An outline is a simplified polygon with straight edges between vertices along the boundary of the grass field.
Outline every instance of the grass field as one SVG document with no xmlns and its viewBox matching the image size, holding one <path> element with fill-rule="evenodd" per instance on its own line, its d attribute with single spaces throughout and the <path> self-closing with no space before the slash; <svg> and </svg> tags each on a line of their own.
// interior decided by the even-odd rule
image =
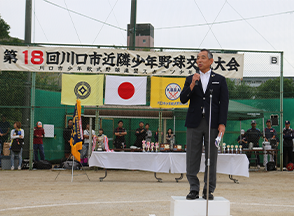
<svg viewBox="0 0 294 216">
<path fill-rule="evenodd" d="M 180 174 L 164 174 L 158 173 L 157 176 L 163 179 L 163 183 L 157 182 L 153 173 L 141 171 L 109 170 L 106 179 L 101 183 L 98 178 L 104 176 L 104 170 L 87 170 L 90 182 L 85 175 L 74 176 L 73 182 L 71 182 L 71 171 L 62 171 L 56 181 L 55 178 L 59 171 L 45 170 L 32 170 L 10 171 L 0 170 L 0 215 L 104 215 L 141 215 L 150 216 L 148 215 L 165 216 L 170 215 L 170 202 L 171 196 L 186 196 L 189 191 L 189 185 L 185 177 L 178 184 L 174 179 Z M 294 206 L 293 202 L 294 194 L 294 172 L 283 172 L 277 171 L 265 172 L 261 171 L 259 172 L 250 172 L 250 178 L 236 176 L 240 183 L 236 184 L 229 179 L 227 175 L 217 174 L 217 187 L 214 195 L 223 197 L 229 200 L 231 205 L 231 215 L 236 216 L 261 215 L 270 216 L 289 216 L 294 215 Z M 201 181 L 201 189 L 203 186 L 203 173 L 199 173 Z M 74 174 L 83 174 L 83 171 L 74 171 Z"/>
</svg>

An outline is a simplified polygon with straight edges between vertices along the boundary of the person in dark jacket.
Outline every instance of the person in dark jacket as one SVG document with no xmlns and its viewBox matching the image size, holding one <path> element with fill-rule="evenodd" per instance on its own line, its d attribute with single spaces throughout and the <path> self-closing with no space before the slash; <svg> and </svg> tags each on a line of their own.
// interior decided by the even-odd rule
<svg viewBox="0 0 294 216">
<path fill-rule="evenodd" d="M 141 121 L 139 124 L 139 128 L 137 128 L 135 134 L 137 138 L 134 144 L 134 146 L 139 147 L 141 148 L 142 146 L 142 142 L 145 138 L 146 134 L 146 129 L 144 127 L 144 123 Z"/>
<path fill-rule="evenodd" d="M 255 120 L 252 120 L 251 123 L 251 128 L 246 131 L 246 138 L 249 144 L 252 143 L 253 143 L 253 147 L 259 147 L 259 141 L 260 137 L 262 137 L 261 131 L 257 128 L 256 127 L 257 125 Z M 256 155 L 257 161 L 257 167 L 259 170 L 260 166 L 260 159 L 259 154 Z"/>
<path fill-rule="evenodd" d="M 285 123 L 285 128 L 283 130 L 283 165 L 284 169 L 285 169 L 288 163 L 293 162 L 292 154 L 293 148 L 293 143 L 292 139 L 294 138 L 294 133 L 293 129 L 290 128 L 290 121 L 286 120 Z M 288 159 L 287 161 L 287 157 L 288 155 Z"/>
<path fill-rule="evenodd" d="M 209 50 L 203 49 L 198 53 L 196 62 L 199 68 L 199 73 L 196 73 L 187 77 L 182 91 L 180 95 L 180 99 L 183 104 L 185 104 L 190 101 L 189 107 L 187 112 L 185 125 L 187 129 L 186 135 L 187 139 L 186 164 L 186 175 L 190 185 L 190 192 L 186 197 L 186 199 L 195 199 L 199 198 L 200 183 L 197 175 L 200 169 L 200 163 L 202 155 L 203 140 L 205 145 L 205 149 L 208 149 L 208 145 L 210 145 L 210 169 L 209 188 L 207 188 L 207 173 L 208 151 L 205 151 L 205 155 L 206 165 L 204 181 L 205 183 L 203 190 L 203 198 L 214 199 L 213 193 L 216 187 L 216 170 L 218 150 L 215 145 L 215 139 L 218 135 L 222 137 L 224 134 L 227 121 L 229 99 L 229 95 L 225 77 L 214 72 L 211 68 L 211 64 L 214 62 L 213 55 Z M 212 97 L 211 112 L 211 136 L 210 143 L 208 143 L 209 129 L 210 97 Z M 207 198 L 207 192 L 209 193 Z"/>
<path fill-rule="evenodd" d="M 68 126 L 63 130 L 64 146 L 64 152 L 65 158 L 68 158 L 71 153 L 70 138 L 71 140 L 71 133 L 73 125 L 73 121 L 74 120 L 70 119 L 68 121 Z"/>
</svg>

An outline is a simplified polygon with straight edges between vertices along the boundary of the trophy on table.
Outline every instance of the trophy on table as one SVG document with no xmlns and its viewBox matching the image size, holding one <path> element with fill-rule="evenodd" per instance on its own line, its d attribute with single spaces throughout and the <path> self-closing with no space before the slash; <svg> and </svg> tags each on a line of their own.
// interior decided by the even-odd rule
<svg viewBox="0 0 294 216">
<path fill-rule="evenodd" d="M 231 152 L 233 155 L 234 151 L 234 145 L 231 145 Z"/>
<path fill-rule="evenodd" d="M 223 143 L 223 153 L 227 153 L 225 152 L 226 148 L 226 143 Z"/>
<path fill-rule="evenodd" d="M 239 148 L 240 154 L 242 154 L 242 145 L 240 145 Z"/>
<path fill-rule="evenodd" d="M 158 152 L 159 145 L 157 141 L 155 144 L 156 153 L 157 152 Z"/>
<path fill-rule="evenodd" d="M 153 152 L 154 148 L 154 142 L 151 142 L 151 152 Z"/>
<path fill-rule="evenodd" d="M 150 150 L 150 142 L 148 140 L 147 145 L 147 152 L 151 151 Z"/>
<path fill-rule="evenodd" d="M 230 153 L 230 145 L 227 145 L 227 153 Z"/>
<path fill-rule="evenodd" d="M 238 145 L 235 145 L 236 153 L 237 155 L 238 153 Z"/>
<path fill-rule="evenodd" d="M 146 145 L 146 141 L 144 140 L 142 140 L 142 149 L 144 153 L 145 151 Z"/>
</svg>

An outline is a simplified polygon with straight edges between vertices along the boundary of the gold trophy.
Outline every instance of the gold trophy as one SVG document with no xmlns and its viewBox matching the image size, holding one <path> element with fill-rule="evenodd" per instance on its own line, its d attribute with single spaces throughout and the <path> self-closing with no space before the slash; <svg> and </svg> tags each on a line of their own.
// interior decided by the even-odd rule
<svg viewBox="0 0 294 216">
<path fill-rule="evenodd" d="M 236 153 L 237 155 L 238 153 L 238 145 L 235 145 Z"/>
<path fill-rule="evenodd" d="M 242 145 L 239 145 L 240 153 L 241 155 L 242 153 Z"/>
<path fill-rule="evenodd" d="M 225 152 L 226 148 L 226 143 L 223 143 L 223 153 L 227 153 Z"/>
<path fill-rule="evenodd" d="M 233 155 L 234 152 L 234 145 L 231 145 L 231 151 Z"/>
<path fill-rule="evenodd" d="M 230 153 L 230 145 L 227 145 L 227 153 Z"/>
</svg>

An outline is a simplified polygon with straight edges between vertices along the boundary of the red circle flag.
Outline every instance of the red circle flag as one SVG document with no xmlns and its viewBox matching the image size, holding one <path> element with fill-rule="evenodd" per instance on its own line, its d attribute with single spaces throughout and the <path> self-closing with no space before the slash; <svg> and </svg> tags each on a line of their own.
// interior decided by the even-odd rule
<svg viewBox="0 0 294 216">
<path fill-rule="evenodd" d="M 131 98 L 134 94 L 135 92 L 135 88 L 132 83 L 128 82 L 124 82 L 120 84 L 118 88 L 118 93 L 121 98 L 126 100 Z"/>
</svg>

